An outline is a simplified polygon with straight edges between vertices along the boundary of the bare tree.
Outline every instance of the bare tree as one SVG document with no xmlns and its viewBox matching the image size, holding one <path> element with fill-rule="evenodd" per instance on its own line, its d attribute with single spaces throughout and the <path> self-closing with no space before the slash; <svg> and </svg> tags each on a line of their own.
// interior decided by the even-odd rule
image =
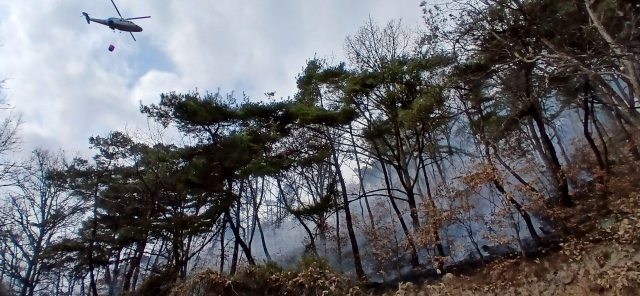
<svg viewBox="0 0 640 296">
<path fill-rule="evenodd" d="M 0 93 L 0 110 L 9 111 L 8 116 L 0 124 L 0 185 L 6 185 L 8 175 L 11 173 L 16 166 L 16 164 L 10 156 L 9 154 L 18 150 L 21 139 L 18 134 L 18 130 L 22 122 L 22 116 L 13 114 L 11 105 L 8 102 L 7 98 Z M 0 91 L 7 80 L 7 78 L 0 80 Z"/>
<path fill-rule="evenodd" d="M 3 222 L 0 234 L 0 244 L 5 251 L 0 256 L 0 267 L 2 271 L 15 285 L 20 295 L 30 296 L 48 288 L 47 267 L 49 263 L 46 256 L 47 248 L 59 241 L 77 225 L 79 216 L 86 210 L 85 203 L 69 193 L 56 177 L 55 171 L 63 169 L 66 165 L 63 153 L 56 154 L 43 150 L 35 150 L 30 158 L 10 180 L 13 184 L 4 197 L 0 212 Z"/>
</svg>

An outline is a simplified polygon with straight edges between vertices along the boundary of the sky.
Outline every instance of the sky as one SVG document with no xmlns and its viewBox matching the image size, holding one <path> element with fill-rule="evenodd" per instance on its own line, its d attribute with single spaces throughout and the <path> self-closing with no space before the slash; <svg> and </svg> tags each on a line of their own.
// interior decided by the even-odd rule
<svg viewBox="0 0 640 296">
<path fill-rule="evenodd" d="M 356 33 L 369 17 L 381 25 L 391 20 L 401 19 L 407 26 L 419 26 L 423 20 L 419 0 L 334 0 L 310 1 L 258 0 L 215 1 L 195 0 L 178 1 L 162 0 L 115 1 L 123 17 L 152 16 L 148 19 L 133 20 L 145 30 L 136 34 L 136 43 L 127 32 L 114 32 L 107 27 L 96 23 L 87 24 L 81 13 L 86 11 L 93 18 L 107 19 L 118 15 L 110 0 L 34 0 L 26 1 L 0 0 L 0 78 L 8 78 L 0 92 L 14 108 L 11 112 L 23 118 L 20 134 L 24 153 L 38 147 L 54 150 L 77 151 L 86 156 L 94 155 L 89 149 L 89 136 L 105 135 L 111 131 L 146 125 L 146 117 L 139 112 L 140 101 L 145 104 L 159 103 L 161 93 L 189 91 L 235 93 L 241 98 L 243 92 L 255 100 L 263 100 L 266 92 L 276 92 L 276 98 L 295 95 L 295 78 L 302 70 L 307 60 L 315 56 L 344 61 L 343 46 L 345 38 Z M 110 44 L 116 46 L 113 52 L 107 51 Z"/>
</svg>

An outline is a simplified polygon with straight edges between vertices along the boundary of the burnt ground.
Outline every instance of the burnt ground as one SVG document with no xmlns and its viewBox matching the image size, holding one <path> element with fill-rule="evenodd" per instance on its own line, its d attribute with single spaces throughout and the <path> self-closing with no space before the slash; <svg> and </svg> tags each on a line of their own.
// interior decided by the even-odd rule
<svg viewBox="0 0 640 296">
<path fill-rule="evenodd" d="M 438 273 L 436 269 L 417 270 L 385 283 L 370 283 L 362 287 L 369 293 L 376 295 L 423 295 L 438 295 L 442 294 L 461 295 L 494 295 L 499 294 L 512 295 L 640 295 L 640 212 L 640 195 L 633 193 L 625 196 L 607 198 L 602 195 L 585 192 L 575 195 L 576 206 L 554 214 L 563 222 L 557 227 L 559 231 L 553 238 L 545 241 L 545 246 L 526 252 L 526 258 L 521 252 L 513 252 L 495 256 L 485 257 L 484 263 L 480 260 L 466 260 L 446 267 L 442 273 Z"/>
</svg>

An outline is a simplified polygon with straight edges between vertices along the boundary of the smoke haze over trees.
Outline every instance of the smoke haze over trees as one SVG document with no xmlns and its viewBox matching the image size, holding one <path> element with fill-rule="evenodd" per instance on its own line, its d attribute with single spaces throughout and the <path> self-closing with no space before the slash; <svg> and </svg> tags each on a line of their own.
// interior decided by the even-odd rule
<svg viewBox="0 0 640 296">
<path fill-rule="evenodd" d="M 547 0 L 453 0 L 438 6 L 423 2 L 424 25 L 410 28 L 398 20 L 381 25 L 370 19 L 344 43 L 345 61 L 336 62 L 316 57 L 309 60 L 296 80 L 298 91 L 286 99 L 267 93 L 261 102 L 231 94 L 189 92 L 161 94 L 159 103 L 139 106 L 152 123 L 146 130 L 117 131 L 89 138 L 96 157 L 89 159 L 39 148 L 25 161 L 10 160 L 10 151 L 19 146 L 17 125 L 10 119 L 0 127 L 0 175 L 3 187 L 0 210 L 0 270 L 4 286 L 17 295 L 122 295 L 126 292 L 167 293 L 167 288 L 207 269 L 232 275 L 249 265 L 290 266 L 306 258 L 325 258 L 331 268 L 365 282 L 379 282 L 423 270 L 440 273 L 464 261 L 484 264 L 495 255 L 517 252 L 525 257 L 569 233 L 561 212 L 571 211 L 583 192 L 598 192 L 605 201 L 618 166 L 639 161 L 640 35 L 638 31 L 640 7 L 637 1 Z"/>
</svg>

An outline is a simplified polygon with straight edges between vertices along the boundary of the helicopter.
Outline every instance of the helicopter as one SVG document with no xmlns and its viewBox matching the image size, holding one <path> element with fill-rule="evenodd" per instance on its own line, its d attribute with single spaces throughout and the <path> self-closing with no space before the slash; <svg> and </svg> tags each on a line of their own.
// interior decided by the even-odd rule
<svg viewBox="0 0 640 296">
<path fill-rule="evenodd" d="M 117 29 L 121 31 L 129 32 L 134 40 L 137 41 L 133 35 L 133 32 L 142 32 L 143 30 L 141 27 L 130 21 L 130 20 L 139 19 L 150 18 L 150 16 L 129 18 L 123 18 L 113 0 L 110 0 L 114 6 L 120 17 L 113 17 L 106 19 L 95 19 L 90 17 L 86 12 L 82 12 L 88 24 L 92 21 L 106 26 L 113 30 Z M 109 50 L 113 52 L 113 45 L 110 45 Z"/>
</svg>

